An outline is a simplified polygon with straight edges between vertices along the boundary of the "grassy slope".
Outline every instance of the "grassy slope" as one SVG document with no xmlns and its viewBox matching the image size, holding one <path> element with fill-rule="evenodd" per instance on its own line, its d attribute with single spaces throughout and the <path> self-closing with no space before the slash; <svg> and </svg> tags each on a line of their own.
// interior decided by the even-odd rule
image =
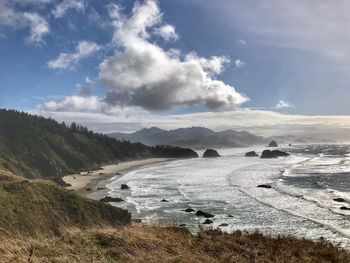
<svg viewBox="0 0 350 263">
<path fill-rule="evenodd" d="M 0 170 L 0 233 L 6 235 L 21 234 L 33 236 L 44 233 L 50 235 L 60 233 L 61 228 L 70 227 L 79 227 L 83 228 L 95 226 L 115 226 L 129 223 L 131 218 L 130 214 L 126 211 L 115 207 L 83 198 L 70 191 L 64 189 L 49 181 L 37 180 L 29 181 Z"/>
<path fill-rule="evenodd" d="M 203 231 L 195 236 L 184 229 L 176 228 L 166 228 L 138 225 L 134 226 L 124 225 L 130 221 L 130 216 L 126 211 L 104 204 L 82 198 L 73 193 L 63 189 L 50 182 L 38 180 L 28 181 L 0 170 L 0 262 L 25 262 L 40 263 L 55 262 L 59 263 L 78 262 L 97 262 L 101 263 L 114 262 L 203 262 L 350 262 L 350 254 L 325 242 L 315 242 L 287 237 L 274 238 L 266 237 L 260 234 L 249 234 L 237 232 L 232 234 L 226 234 L 219 231 Z"/>
<path fill-rule="evenodd" d="M 145 226 L 134 226 L 121 228 L 102 228 L 83 231 L 76 229 L 69 229 L 59 237 L 43 238 L 38 239 L 26 238 L 0 239 L 0 251 L 4 262 L 33 262 L 38 263 L 55 262 L 60 263 L 77 262 L 81 263 L 90 262 L 106 263 L 111 262 L 184 262 L 188 263 L 195 262 L 260 262 L 284 262 L 288 263 L 313 262 L 318 263 L 327 262 L 350 263 L 350 254 L 327 243 L 317 243 L 305 240 L 299 240 L 289 237 L 283 237 L 274 239 L 258 234 L 246 234 L 238 232 L 231 234 L 226 234 L 219 231 L 204 231 L 195 237 L 184 229 L 174 228 L 165 228 Z"/>
</svg>

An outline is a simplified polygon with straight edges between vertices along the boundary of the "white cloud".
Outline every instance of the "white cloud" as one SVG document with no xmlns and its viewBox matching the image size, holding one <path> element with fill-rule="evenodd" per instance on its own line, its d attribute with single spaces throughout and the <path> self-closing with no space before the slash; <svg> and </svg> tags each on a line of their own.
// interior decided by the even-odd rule
<svg viewBox="0 0 350 263">
<path fill-rule="evenodd" d="M 176 33 L 175 27 L 171 25 L 167 24 L 155 29 L 155 33 L 163 38 L 163 39 L 167 41 L 172 40 L 176 40 L 178 39 L 178 35 Z"/>
<path fill-rule="evenodd" d="M 101 48 L 99 45 L 93 42 L 85 41 L 80 41 L 76 47 L 74 53 L 61 53 L 56 59 L 52 60 L 47 63 L 49 68 L 56 69 L 72 69 L 80 60 L 88 57 L 94 53 L 100 50 Z"/>
<path fill-rule="evenodd" d="M 121 13 L 121 8 L 116 5 L 109 5 L 110 16 L 114 19 L 113 23 L 115 30 L 113 40 L 121 49 L 112 56 L 104 60 L 100 66 L 100 80 L 105 84 L 107 91 L 106 102 L 112 105 L 133 105 L 152 110 L 166 110 L 179 105 L 203 105 L 211 109 L 236 108 L 248 100 L 245 96 L 237 92 L 235 88 L 215 78 L 223 70 L 224 66 L 229 60 L 224 57 L 215 56 L 208 59 L 197 56 L 192 53 L 187 55 L 182 59 L 173 52 L 165 50 L 149 40 L 150 36 L 159 25 L 163 25 L 161 13 L 155 0 L 147 0 L 142 4 L 136 2 L 131 15 L 127 16 Z"/>
<path fill-rule="evenodd" d="M 107 103 L 101 98 L 97 96 L 91 95 L 91 92 L 87 93 L 82 93 L 78 86 L 78 95 L 67 96 L 60 100 L 56 100 L 48 101 L 41 105 L 39 105 L 39 112 L 56 115 L 55 114 L 61 115 L 59 114 L 64 113 L 76 113 L 82 115 L 87 113 L 93 115 L 104 115 L 126 118 L 128 118 L 130 115 L 136 118 L 140 118 L 151 115 L 143 110 L 137 107 L 128 107 L 112 106 Z"/>
<path fill-rule="evenodd" d="M 30 30 L 30 34 L 27 38 L 28 43 L 38 44 L 42 42 L 44 36 L 50 33 L 50 28 L 48 23 L 45 18 L 37 13 L 33 12 L 23 12 L 17 9 L 11 5 L 15 2 L 10 2 L 6 0 L 2 0 L 0 3 L 0 25 L 14 29 L 29 28 Z M 37 0 L 37 1 L 32 0 L 27 3 L 48 3 L 48 1 L 41 0 L 41 1 Z"/>
<path fill-rule="evenodd" d="M 235 68 L 237 68 L 237 69 L 242 67 L 246 65 L 247 64 L 240 59 L 236 59 L 238 60 L 235 60 Z"/>
<path fill-rule="evenodd" d="M 290 108 L 294 108 L 294 105 L 288 102 L 283 100 L 279 100 L 275 107 L 277 109 Z"/>
<path fill-rule="evenodd" d="M 47 22 L 43 17 L 35 13 L 24 13 L 23 16 L 29 21 L 30 25 L 31 33 L 29 37 L 27 39 L 29 43 L 39 43 L 43 41 L 43 37 L 50 32 L 49 24 Z"/>
<path fill-rule="evenodd" d="M 72 112 L 76 111 L 93 112 L 100 112 L 101 110 L 101 101 L 98 97 L 94 96 L 87 96 L 89 97 L 81 96 L 68 96 L 63 100 L 58 102 L 54 101 L 50 101 L 45 103 L 41 108 L 42 110 L 47 111 L 58 111 L 56 112 L 64 111 L 68 111 Z"/>
<path fill-rule="evenodd" d="M 239 43 L 242 45 L 246 45 L 247 44 L 245 40 L 241 39 L 239 39 L 238 42 Z"/>
<path fill-rule="evenodd" d="M 58 4 L 52 12 L 52 13 L 56 18 L 60 18 L 64 16 L 66 12 L 70 9 L 74 9 L 78 11 L 83 11 L 85 8 L 85 0 L 64 0 L 59 4 Z"/>
</svg>

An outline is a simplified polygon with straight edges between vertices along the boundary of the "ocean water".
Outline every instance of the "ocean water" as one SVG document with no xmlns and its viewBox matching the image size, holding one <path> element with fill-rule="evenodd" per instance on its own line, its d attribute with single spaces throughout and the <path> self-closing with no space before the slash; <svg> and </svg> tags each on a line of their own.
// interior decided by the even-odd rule
<svg viewBox="0 0 350 263">
<path fill-rule="evenodd" d="M 164 225 L 179 225 L 184 224 L 192 231 L 198 231 L 205 219 L 183 211 L 187 208 L 200 209 L 215 214 L 214 222 L 210 227 L 219 227 L 228 232 L 236 230 L 254 231 L 258 230 L 269 235 L 289 234 L 303 238 L 318 239 L 322 237 L 332 242 L 350 248 L 350 211 L 339 209 L 343 206 L 350 208 L 350 145 L 299 145 L 280 149 L 290 152 L 291 156 L 275 159 L 263 159 L 252 157 L 244 157 L 244 153 L 250 150 L 255 150 L 259 153 L 266 148 L 261 147 L 247 148 L 224 149 L 218 150 L 223 157 L 212 159 L 203 158 L 173 161 L 149 166 L 128 173 L 120 179 L 111 179 L 107 186 L 110 195 L 124 198 L 126 202 L 113 204 L 130 210 L 134 218 L 139 218 L 146 222 Z M 121 183 L 126 183 L 132 188 L 127 191 L 120 191 Z M 270 184 L 273 188 L 267 189 L 256 187 L 260 184 Z M 343 198 L 346 202 L 335 202 L 333 198 Z M 225 227 L 219 226 L 224 223 L 229 225 Z M 165 198 L 170 202 L 160 202 Z"/>
</svg>

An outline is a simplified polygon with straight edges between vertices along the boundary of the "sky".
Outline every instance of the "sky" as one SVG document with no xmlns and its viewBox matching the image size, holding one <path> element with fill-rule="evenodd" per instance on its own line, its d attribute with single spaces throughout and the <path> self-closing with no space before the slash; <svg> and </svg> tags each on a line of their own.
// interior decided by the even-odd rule
<svg viewBox="0 0 350 263">
<path fill-rule="evenodd" d="M 350 93 L 350 76 L 348 70 L 350 63 L 350 18 L 347 13 L 350 7 L 350 2 L 345 0 L 334 2 L 326 0 L 223 0 L 219 2 L 208 0 L 45 0 L 0 0 L 0 108 L 18 109 L 68 122 L 76 121 L 98 132 L 130 132 L 146 127 L 156 126 L 166 129 L 182 127 L 203 126 L 218 130 L 230 129 L 247 130 L 260 135 L 298 135 L 335 138 L 341 140 L 350 140 L 350 109 L 348 101 Z"/>
</svg>

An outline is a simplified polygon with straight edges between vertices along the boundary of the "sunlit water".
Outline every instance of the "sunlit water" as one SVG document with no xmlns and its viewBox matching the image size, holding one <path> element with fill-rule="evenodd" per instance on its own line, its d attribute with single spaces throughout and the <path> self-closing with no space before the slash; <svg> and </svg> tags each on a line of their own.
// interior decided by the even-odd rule
<svg viewBox="0 0 350 263">
<path fill-rule="evenodd" d="M 107 186 L 111 195 L 125 198 L 125 203 L 113 204 L 129 209 L 132 213 L 134 218 L 141 218 L 146 222 L 170 225 L 176 225 L 185 224 L 191 231 L 196 231 L 205 219 L 183 211 L 187 208 L 200 209 L 215 214 L 213 227 L 218 227 L 223 223 L 227 223 L 228 227 L 221 227 L 224 231 L 243 230 L 253 231 L 257 229 L 264 233 L 273 235 L 282 234 L 290 234 L 300 237 L 315 239 L 323 238 L 346 247 L 350 247 L 350 211 L 340 210 L 341 206 L 350 207 L 350 150 L 349 145 L 307 145 L 288 147 L 284 149 L 291 153 L 290 157 L 274 159 L 263 159 L 252 157 L 244 157 L 244 153 L 252 149 L 243 148 L 219 150 L 223 158 L 206 159 L 202 158 L 176 161 L 149 166 L 129 173 L 119 179 L 112 179 Z M 121 191 L 119 186 L 125 182 L 132 188 L 128 191 Z M 337 197 L 345 198 L 349 203 L 340 203 L 332 200 Z M 260 184 L 271 184 L 271 189 L 256 188 Z M 263 148 L 255 147 L 254 150 L 261 152 Z M 162 198 L 170 202 L 161 202 Z"/>
</svg>

